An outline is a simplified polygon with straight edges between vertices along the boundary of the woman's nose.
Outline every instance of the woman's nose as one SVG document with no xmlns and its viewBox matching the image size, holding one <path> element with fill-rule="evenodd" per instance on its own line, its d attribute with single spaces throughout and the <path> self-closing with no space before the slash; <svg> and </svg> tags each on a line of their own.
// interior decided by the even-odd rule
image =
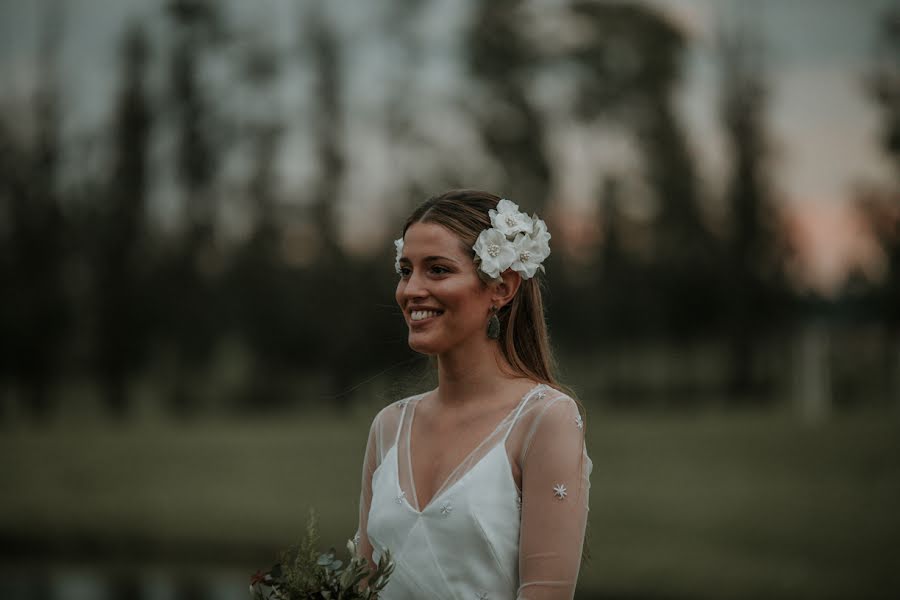
<svg viewBox="0 0 900 600">
<path fill-rule="evenodd" d="M 420 298 L 427 295 L 427 289 L 424 278 L 414 271 L 408 278 L 404 291 L 404 296 L 408 298 Z"/>
</svg>

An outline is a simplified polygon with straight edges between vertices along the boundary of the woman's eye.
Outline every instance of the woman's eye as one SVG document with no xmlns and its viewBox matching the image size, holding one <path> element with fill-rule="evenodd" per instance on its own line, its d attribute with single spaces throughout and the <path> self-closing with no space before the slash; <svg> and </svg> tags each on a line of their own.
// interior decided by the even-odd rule
<svg viewBox="0 0 900 600">
<path fill-rule="evenodd" d="M 436 265 L 435 265 L 431 267 L 432 274 L 433 273 L 438 274 L 440 275 L 445 274 L 450 272 L 450 270 L 444 267 Z"/>
<path fill-rule="evenodd" d="M 407 278 L 409 277 L 411 273 L 411 269 L 408 267 L 400 267 L 399 272 L 399 273 L 402 278 Z"/>
</svg>

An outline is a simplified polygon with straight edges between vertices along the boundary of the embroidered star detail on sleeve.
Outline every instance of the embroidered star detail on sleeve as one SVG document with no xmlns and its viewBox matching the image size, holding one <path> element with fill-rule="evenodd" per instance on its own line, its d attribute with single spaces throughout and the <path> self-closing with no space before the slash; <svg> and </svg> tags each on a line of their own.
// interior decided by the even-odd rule
<svg viewBox="0 0 900 600">
<path fill-rule="evenodd" d="M 567 487 L 563 484 L 557 484 L 553 490 L 556 497 L 561 500 L 567 496 Z"/>
</svg>

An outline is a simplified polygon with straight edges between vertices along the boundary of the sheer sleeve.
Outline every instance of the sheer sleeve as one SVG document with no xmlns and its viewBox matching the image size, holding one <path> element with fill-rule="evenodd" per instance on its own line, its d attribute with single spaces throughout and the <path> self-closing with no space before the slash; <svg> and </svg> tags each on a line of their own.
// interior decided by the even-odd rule
<svg viewBox="0 0 900 600">
<path fill-rule="evenodd" d="M 407 399 L 396 402 L 382 409 L 373 420 L 369 433 L 362 469 L 358 529 L 354 538 L 357 544 L 359 553 L 367 558 L 373 569 L 374 565 L 372 558 L 373 550 L 367 534 L 368 518 L 372 500 L 372 480 L 375 472 L 381 464 L 387 452 L 396 440 L 396 435 Z"/>
<path fill-rule="evenodd" d="M 373 421 L 369 432 L 365 455 L 363 463 L 360 499 L 358 528 L 355 538 L 357 545 L 358 552 L 368 560 L 370 568 L 374 568 L 372 557 L 373 550 L 367 534 L 368 515 L 372 499 L 372 476 L 379 463 L 377 447 L 378 427 L 379 420 L 377 416 Z"/>
<path fill-rule="evenodd" d="M 546 600 L 571 599 L 574 595 L 581 559 L 588 511 L 589 479 L 591 464 L 585 449 L 583 421 L 576 403 L 567 396 L 562 395 L 551 400 L 536 417 L 524 441 L 521 458 L 522 474 L 522 507 L 519 554 L 519 600 Z"/>
</svg>

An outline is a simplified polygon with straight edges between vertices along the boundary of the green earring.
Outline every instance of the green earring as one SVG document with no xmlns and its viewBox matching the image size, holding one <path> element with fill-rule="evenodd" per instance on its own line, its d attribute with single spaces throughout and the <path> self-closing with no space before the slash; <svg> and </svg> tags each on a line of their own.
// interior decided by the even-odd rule
<svg viewBox="0 0 900 600">
<path fill-rule="evenodd" d="M 496 314 L 497 310 L 496 307 L 492 307 L 492 314 L 488 322 L 487 331 L 487 336 L 491 339 L 498 339 L 500 335 L 500 323 L 499 319 Z"/>
</svg>

